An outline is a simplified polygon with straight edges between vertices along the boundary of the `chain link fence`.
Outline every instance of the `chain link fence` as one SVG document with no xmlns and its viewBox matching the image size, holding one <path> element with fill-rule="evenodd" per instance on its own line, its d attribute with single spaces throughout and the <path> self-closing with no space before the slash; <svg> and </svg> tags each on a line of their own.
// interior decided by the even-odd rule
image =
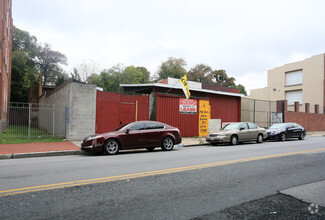
<svg viewBox="0 0 325 220">
<path fill-rule="evenodd" d="M 63 105 L 43 104 L 33 103 L 0 103 L 1 120 L 0 121 L 0 135 L 1 139 L 17 138 L 30 140 L 35 139 L 53 138 L 55 137 L 66 138 L 66 107 Z"/>
<path fill-rule="evenodd" d="M 253 99 L 243 98 L 241 100 L 241 121 L 246 121 L 253 122 L 264 128 L 269 127 L 272 123 L 272 115 L 274 118 L 274 113 L 276 113 L 276 102 L 274 101 L 257 100 Z"/>
</svg>

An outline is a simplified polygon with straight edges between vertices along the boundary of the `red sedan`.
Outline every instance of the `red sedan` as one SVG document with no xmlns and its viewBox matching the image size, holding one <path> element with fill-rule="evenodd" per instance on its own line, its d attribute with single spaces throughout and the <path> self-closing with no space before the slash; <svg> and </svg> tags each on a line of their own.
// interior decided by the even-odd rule
<svg viewBox="0 0 325 220">
<path fill-rule="evenodd" d="M 179 129 L 163 123 L 154 121 L 139 121 L 127 124 L 116 129 L 111 132 L 101 134 L 91 135 L 84 138 L 81 144 L 81 150 L 88 152 L 96 152 L 100 153 L 103 152 L 109 155 L 117 154 L 121 150 L 134 149 L 141 148 L 145 148 L 149 151 L 153 151 L 157 147 L 161 147 L 163 150 L 168 151 L 172 150 L 175 144 L 181 143 L 181 134 Z"/>
</svg>

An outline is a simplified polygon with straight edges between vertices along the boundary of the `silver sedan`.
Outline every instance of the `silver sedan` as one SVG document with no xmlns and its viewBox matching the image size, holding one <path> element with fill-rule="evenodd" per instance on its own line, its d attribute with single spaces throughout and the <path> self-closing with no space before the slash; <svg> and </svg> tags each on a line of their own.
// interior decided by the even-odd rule
<svg viewBox="0 0 325 220">
<path fill-rule="evenodd" d="M 252 141 L 256 141 L 258 143 L 262 143 L 265 138 L 267 137 L 266 130 L 251 122 L 238 122 L 234 123 L 230 123 L 223 127 L 221 131 L 214 133 L 209 133 L 206 138 L 206 141 L 212 144 L 212 145 L 216 145 L 219 143 L 230 143 L 231 145 L 235 145 L 242 142 Z"/>
</svg>

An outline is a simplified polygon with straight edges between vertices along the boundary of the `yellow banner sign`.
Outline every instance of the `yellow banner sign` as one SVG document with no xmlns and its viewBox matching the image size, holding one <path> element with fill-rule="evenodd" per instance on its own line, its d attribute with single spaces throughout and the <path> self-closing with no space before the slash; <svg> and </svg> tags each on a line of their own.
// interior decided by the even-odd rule
<svg viewBox="0 0 325 220">
<path fill-rule="evenodd" d="M 209 104 L 209 100 L 200 100 L 199 103 L 199 136 L 202 137 L 207 136 L 208 134 L 209 119 L 211 118 L 211 107 Z"/>
<path fill-rule="evenodd" d="M 190 96 L 190 92 L 188 87 L 187 76 L 185 75 L 178 81 L 182 84 L 183 88 L 183 91 L 186 97 L 187 100 Z"/>
</svg>

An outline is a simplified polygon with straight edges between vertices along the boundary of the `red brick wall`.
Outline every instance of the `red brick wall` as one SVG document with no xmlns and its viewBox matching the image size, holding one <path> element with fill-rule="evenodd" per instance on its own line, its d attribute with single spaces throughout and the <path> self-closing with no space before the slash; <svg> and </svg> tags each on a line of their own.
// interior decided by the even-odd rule
<svg viewBox="0 0 325 220">
<path fill-rule="evenodd" d="M 317 114 L 313 113 L 297 112 L 288 111 L 287 112 L 286 107 L 285 108 L 284 117 L 285 122 L 293 122 L 297 123 L 301 125 L 308 131 L 325 131 L 325 114 Z M 282 101 L 277 101 L 277 112 L 281 112 L 282 107 L 282 102 L 285 102 L 285 106 L 287 105 L 286 100 Z M 314 105 L 309 107 L 314 108 Z"/>
<path fill-rule="evenodd" d="M 300 112 L 287 112 L 285 121 L 288 122 L 295 122 L 303 126 L 308 131 L 325 131 L 325 115 L 323 114 L 304 113 Z"/>
<path fill-rule="evenodd" d="M 325 114 L 325 53 L 324 55 L 324 71 L 323 86 L 324 93 L 323 96 L 323 111 Z"/>
<path fill-rule="evenodd" d="M 10 102 L 11 68 L 11 64 L 12 42 L 12 31 L 13 27 L 12 22 L 12 16 L 11 1 L 5 0 L 0 0 L 0 57 L 0 105 L 4 102 Z M 6 113 L 3 107 L 0 112 L 0 119 L 6 119 L 7 115 L 7 111 Z"/>
</svg>

